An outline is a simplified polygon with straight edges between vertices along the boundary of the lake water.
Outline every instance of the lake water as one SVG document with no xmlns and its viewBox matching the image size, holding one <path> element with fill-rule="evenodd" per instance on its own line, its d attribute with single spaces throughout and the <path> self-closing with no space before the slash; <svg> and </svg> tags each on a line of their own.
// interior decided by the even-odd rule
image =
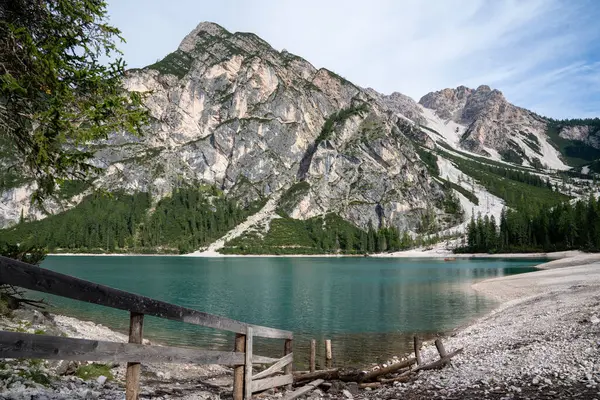
<svg viewBox="0 0 600 400">
<path fill-rule="evenodd" d="M 251 323 L 294 331 L 294 350 L 296 367 L 306 365 L 308 341 L 312 338 L 318 339 L 318 360 L 323 358 L 325 337 L 332 339 L 335 364 L 341 365 L 360 365 L 385 360 L 392 355 L 410 352 L 414 333 L 426 337 L 450 331 L 487 312 L 495 306 L 494 302 L 472 290 L 469 285 L 482 279 L 533 271 L 540 260 L 518 260 L 490 259 L 443 261 L 417 259 L 355 258 L 297 258 L 259 257 L 204 258 L 124 256 L 48 256 L 41 266 L 66 274 L 187 307 Z M 144 336 L 169 345 L 200 346 L 206 348 L 229 350 L 233 349 L 233 334 L 155 318 L 145 318 Z M 121 331 L 127 331 L 129 320 L 128 312 L 51 296 L 56 312 L 91 320 Z M 283 341 L 263 340 L 254 345 L 262 355 L 276 355 L 282 351 Z"/>
</svg>

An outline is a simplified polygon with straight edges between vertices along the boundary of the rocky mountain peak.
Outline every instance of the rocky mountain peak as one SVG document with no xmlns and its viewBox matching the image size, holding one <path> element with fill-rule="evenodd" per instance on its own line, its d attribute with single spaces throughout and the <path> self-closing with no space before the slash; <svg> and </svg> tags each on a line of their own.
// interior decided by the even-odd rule
<svg viewBox="0 0 600 400">
<path fill-rule="evenodd" d="M 560 159 L 557 150 L 547 143 L 547 137 L 546 132 L 547 122 L 528 110 L 516 106 L 508 102 L 501 91 L 491 88 L 487 85 L 481 85 L 476 89 L 460 86 L 454 89 L 450 88 L 426 94 L 418 101 L 421 105 L 434 111 L 441 119 L 453 121 L 464 126 L 465 131 L 460 140 L 460 146 L 468 150 L 485 155 L 496 153 L 504 160 L 527 165 L 543 165 L 542 159 L 548 160 L 554 168 L 564 168 L 564 163 Z"/>
<path fill-rule="evenodd" d="M 472 89 L 465 86 L 459 86 L 455 89 L 449 88 L 434 92 L 428 93 L 419 100 L 420 104 L 429 109 L 433 109 L 440 118 L 457 122 L 463 124 L 470 124 L 483 112 L 489 107 L 493 107 L 493 103 L 506 103 L 506 100 L 501 92 L 491 88 L 487 85 L 481 85 L 476 89 Z"/>
<path fill-rule="evenodd" d="M 461 122 L 462 113 L 467 101 L 473 90 L 464 86 L 460 86 L 455 89 L 449 88 L 443 89 L 439 91 L 428 93 L 419 100 L 419 104 L 420 104 L 427 108 L 434 110 L 440 118 L 448 120 L 453 120 L 457 122 Z"/>
<path fill-rule="evenodd" d="M 193 51 L 195 49 L 198 38 L 200 36 L 204 33 L 208 34 L 212 36 L 225 37 L 231 35 L 226 29 L 215 23 L 206 21 L 198 24 L 194 30 L 193 30 L 183 39 L 178 48 L 180 50 L 188 53 Z"/>
</svg>

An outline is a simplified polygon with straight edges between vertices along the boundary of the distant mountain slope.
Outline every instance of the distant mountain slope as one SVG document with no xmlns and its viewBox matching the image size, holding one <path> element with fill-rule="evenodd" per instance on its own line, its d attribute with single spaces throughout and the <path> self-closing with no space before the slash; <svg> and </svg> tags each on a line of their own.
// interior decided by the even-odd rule
<svg viewBox="0 0 600 400">
<path fill-rule="evenodd" d="M 548 128 L 548 136 L 561 152 L 567 162 L 571 165 L 576 166 L 587 165 L 592 163 L 600 158 L 600 118 L 582 119 L 558 120 L 549 119 Z"/>
<path fill-rule="evenodd" d="M 547 134 L 549 121 L 525 109 L 513 105 L 507 101 L 501 92 L 483 85 L 474 90 L 461 86 L 455 89 L 446 89 L 436 92 L 428 93 L 418 101 L 425 108 L 433 110 L 440 119 L 453 122 L 460 125 L 457 132 L 460 136 L 457 145 L 466 150 L 521 165 L 562 170 L 569 168 Z"/>
</svg>

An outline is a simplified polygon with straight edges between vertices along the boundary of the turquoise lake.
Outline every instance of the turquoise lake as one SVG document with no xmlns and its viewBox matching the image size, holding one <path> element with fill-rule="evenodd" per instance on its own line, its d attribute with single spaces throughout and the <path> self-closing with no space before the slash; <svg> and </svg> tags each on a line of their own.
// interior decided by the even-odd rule
<svg viewBox="0 0 600 400">
<path fill-rule="evenodd" d="M 449 261 L 350 257 L 330 258 L 322 257 L 298 258 L 261 257 L 206 258 L 126 256 L 48 256 L 41 267 L 191 308 L 251 323 L 294 331 L 294 348 L 296 368 L 306 365 L 308 343 L 311 338 L 318 339 L 318 359 L 322 361 L 325 338 L 332 339 L 335 364 L 341 365 L 359 365 L 386 360 L 390 356 L 410 351 L 414 334 L 426 337 L 451 331 L 488 312 L 495 306 L 494 302 L 471 289 L 471 284 L 482 279 L 533 271 L 542 260 L 486 259 Z M 233 334 L 176 322 L 146 317 L 143 336 L 159 343 L 227 350 L 233 349 Z M 52 311 L 90 320 L 124 332 L 128 329 L 129 316 L 127 312 L 51 296 Z M 283 341 L 266 340 L 257 342 L 258 353 L 266 355 L 276 355 L 282 352 Z"/>
</svg>

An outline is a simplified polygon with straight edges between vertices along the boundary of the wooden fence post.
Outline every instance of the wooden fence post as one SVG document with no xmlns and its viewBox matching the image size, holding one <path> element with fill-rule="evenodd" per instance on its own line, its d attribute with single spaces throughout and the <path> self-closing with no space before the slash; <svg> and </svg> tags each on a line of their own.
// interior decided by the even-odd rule
<svg viewBox="0 0 600 400">
<path fill-rule="evenodd" d="M 252 396 L 252 368 L 253 346 L 253 331 L 252 327 L 248 327 L 246 335 L 245 352 L 244 378 L 244 400 L 250 400 Z"/>
<path fill-rule="evenodd" d="M 284 356 L 289 354 L 292 353 L 293 349 L 292 343 L 293 345 L 292 339 L 286 339 L 284 345 Z M 293 363 L 291 363 L 284 367 L 284 374 L 291 374 L 293 370 Z"/>
<path fill-rule="evenodd" d="M 233 396 L 233 400 L 243 400 L 244 396 L 244 364 L 234 366 Z M 236 334 L 235 338 L 234 351 L 237 352 L 245 352 L 246 335 L 240 334 Z"/>
<path fill-rule="evenodd" d="M 293 352 L 292 340 L 290 339 L 286 339 L 284 345 L 284 356 L 289 354 Z M 284 367 L 284 375 L 288 375 L 293 373 L 293 363 L 294 362 L 290 363 Z M 288 390 L 291 389 L 291 385 L 288 385 L 287 388 Z"/>
<path fill-rule="evenodd" d="M 325 341 L 326 353 L 326 365 L 329 369 L 331 367 L 332 363 L 332 344 L 330 339 L 326 339 Z"/>
<path fill-rule="evenodd" d="M 139 396 L 139 386 L 141 363 L 128 362 L 126 372 L 126 400 L 138 400 Z M 130 316 L 129 343 L 141 344 L 143 337 L 143 320 L 144 314 L 132 312 L 131 311 Z"/>
<path fill-rule="evenodd" d="M 309 368 L 309 372 L 315 372 L 316 368 L 316 341 L 315 339 L 311 339 L 310 346 L 310 351 Z"/>
<path fill-rule="evenodd" d="M 435 342 L 436 347 L 440 356 L 440 358 L 443 358 L 447 356 L 447 353 L 441 340 L 442 339 L 436 339 Z"/>
<path fill-rule="evenodd" d="M 422 344 L 420 340 L 417 336 L 414 336 L 414 349 L 417 365 L 421 365 L 422 363 L 421 355 L 420 351 Z"/>
</svg>

